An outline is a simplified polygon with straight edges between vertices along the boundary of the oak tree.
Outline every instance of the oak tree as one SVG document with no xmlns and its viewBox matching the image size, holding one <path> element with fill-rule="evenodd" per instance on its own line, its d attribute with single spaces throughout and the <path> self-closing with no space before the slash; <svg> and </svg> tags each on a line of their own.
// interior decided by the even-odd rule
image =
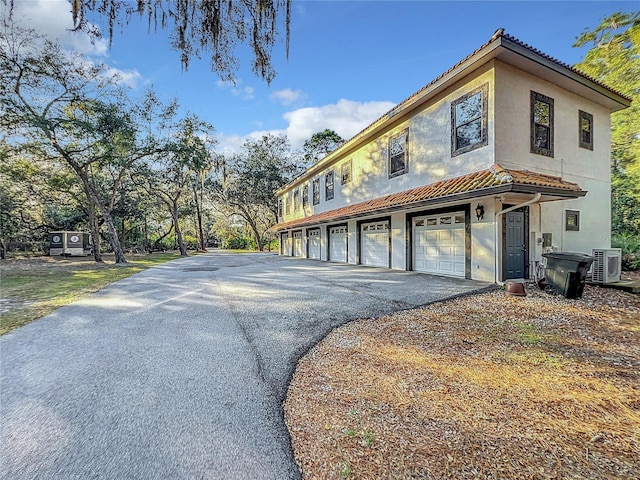
<svg viewBox="0 0 640 480">
<path fill-rule="evenodd" d="M 0 127 L 6 134 L 6 147 L 9 155 L 28 155 L 43 161 L 63 164 L 73 171 L 83 188 L 89 204 L 89 211 L 97 210 L 106 229 L 117 263 L 127 263 L 111 214 L 120 190 L 121 182 L 134 163 L 161 150 L 154 136 L 156 124 L 164 122 L 176 115 L 174 105 L 161 105 L 150 91 L 141 102 L 133 104 L 117 87 L 117 78 L 108 74 L 107 67 L 88 62 L 78 54 L 64 51 L 56 43 L 42 39 L 35 32 L 14 26 L 0 29 L 0 75 L 4 81 L 0 84 Z"/>
<path fill-rule="evenodd" d="M 583 32 L 578 38 L 574 46 L 578 48 L 588 44 L 592 46 L 581 63 L 576 64 L 576 68 L 600 81 L 612 86 L 623 94 L 632 98 L 631 107 L 612 114 L 612 222 L 613 232 L 640 235 L 640 38 L 640 12 L 627 13 L 617 12 L 604 19 L 596 28 Z"/>
</svg>

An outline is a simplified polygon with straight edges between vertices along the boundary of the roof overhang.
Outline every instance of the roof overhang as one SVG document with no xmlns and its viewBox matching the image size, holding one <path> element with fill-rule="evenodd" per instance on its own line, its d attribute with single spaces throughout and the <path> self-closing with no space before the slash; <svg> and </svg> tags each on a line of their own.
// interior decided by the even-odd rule
<svg viewBox="0 0 640 480">
<path fill-rule="evenodd" d="M 507 170 L 496 164 L 489 169 L 392 194 L 365 201 L 278 224 L 269 229 L 276 232 L 298 228 L 330 223 L 400 211 L 427 209 L 447 204 L 463 203 L 476 199 L 489 197 L 542 194 L 539 202 L 546 202 L 584 197 L 588 193 L 574 183 L 565 181 L 558 177 L 518 170 Z"/>
<path fill-rule="evenodd" d="M 510 36 L 501 36 L 498 42 L 500 48 L 496 49 L 495 57 L 502 61 L 534 75 L 591 100 L 608 108 L 613 112 L 628 108 L 632 102 L 628 98 L 599 82 L 583 74 L 577 70 L 535 50 Z"/>
</svg>

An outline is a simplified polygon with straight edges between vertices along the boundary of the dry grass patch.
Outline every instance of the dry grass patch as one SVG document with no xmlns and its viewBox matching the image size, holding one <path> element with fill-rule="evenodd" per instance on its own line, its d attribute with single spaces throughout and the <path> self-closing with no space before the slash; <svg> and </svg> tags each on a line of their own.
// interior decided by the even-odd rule
<svg viewBox="0 0 640 480">
<path fill-rule="evenodd" d="M 150 254 L 128 254 L 127 258 L 130 263 L 123 265 L 115 265 L 113 255 L 104 255 L 105 263 L 96 263 L 92 257 L 75 257 L 71 258 L 55 257 L 14 258 L 0 261 L 0 335 L 40 318 L 63 306 L 73 302 L 114 282 L 130 276 L 152 266 L 179 258 L 179 254 L 174 253 Z"/>
<path fill-rule="evenodd" d="M 502 290 L 439 304 L 378 319 L 353 322 L 331 333 L 301 360 L 291 383 L 284 410 L 297 461 L 305 479 L 353 478 L 364 479 L 399 478 L 466 479 L 640 478 L 640 297 L 617 291 L 587 287 L 582 300 L 567 300 L 531 290 L 526 298 L 507 296 Z"/>
</svg>

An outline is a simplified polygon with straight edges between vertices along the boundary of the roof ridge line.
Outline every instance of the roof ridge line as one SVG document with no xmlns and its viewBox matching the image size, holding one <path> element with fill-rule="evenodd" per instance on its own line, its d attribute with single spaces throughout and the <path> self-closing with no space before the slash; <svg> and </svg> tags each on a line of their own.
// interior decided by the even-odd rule
<svg viewBox="0 0 640 480">
<path fill-rule="evenodd" d="M 602 87 L 630 101 L 632 100 L 632 98 L 618 90 L 617 90 L 603 82 L 569 64 L 555 58 L 511 35 L 503 32 L 500 36 L 519 45 L 520 46 L 552 62 L 577 74 Z"/>
</svg>

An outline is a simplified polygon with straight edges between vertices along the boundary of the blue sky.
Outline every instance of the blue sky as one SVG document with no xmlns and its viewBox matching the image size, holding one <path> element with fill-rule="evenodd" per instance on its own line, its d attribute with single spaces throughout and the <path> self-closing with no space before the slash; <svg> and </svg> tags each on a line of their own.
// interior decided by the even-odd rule
<svg viewBox="0 0 640 480">
<path fill-rule="evenodd" d="M 177 98 L 185 111 L 194 112 L 214 125 L 221 152 L 236 151 L 246 138 L 269 132 L 287 134 L 293 146 L 298 147 L 314 133 L 329 127 L 347 139 L 442 73 L 488 40 L 497 28 L 566 63 L 575 64 L 583 58 L 587 49 L 571 48 L 576 38 L 584 29 L 596 27 L 603 18 L 617 11 L 638 10 L 638 1 L 597 2 L 593 1 L 496 1 L 329 1 L 293 0 L 289 59 L 285 57 L 284 38 L 273 52 L 273 63 L 278 74 L 270 86 L 252 74 L 248 49 L 239 49 L 241 66 L 236 85 L 223 82 L 210 71 L 206 56 L 201 60 L 194 59 L 188 71 L 182 70 L 177 52 L 170 50 L 166 32 L 147 33 L 146 20 L 132 22 L 129 26 L 115 32 L 111 49 L 102 41 L 92 45 L 83 37 L 64 32 L 71 24 L 70 6 L 66 0 L 16 0 L 16 20 L 51 36 L 59 36 L 96 61 L 102 61 L 122 72 L 123 81 L 132 87 L 134 96 L 151 84 L 163 100 Z"/>
</svg>

